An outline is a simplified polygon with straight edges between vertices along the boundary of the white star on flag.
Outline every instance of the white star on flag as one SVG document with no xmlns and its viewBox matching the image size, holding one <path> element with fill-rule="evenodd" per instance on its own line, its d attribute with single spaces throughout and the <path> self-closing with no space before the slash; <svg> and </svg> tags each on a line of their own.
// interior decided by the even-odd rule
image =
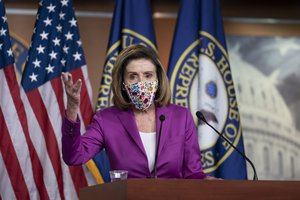
<svg viewBox="0 0 300 200">
<path fill-rule="evenodd" d="M 60 61 L 63 66 L 65 66 L 66 62 L 66 61 L 67 60 L 63 59 Z"/>
<path fill-rule="evenodd" d="M 50 27 L 52 24 L 52 19 L 50 20 L 47 16 L 46 20 L 44 20 L 45 25 L 47 28 L 48 24 Z"/>
<path fill-rule="evenodd" d="M 36 48 L 36 49 L 38 52 L 38 54 L 43 53 L 44 53 L 44 51 L 45 47 L 43 47 L 40 43 L 39 47 Z"/>
<path fill-rule="evenodd" d="M 61 2 L 62 6 L 67 6 L 68 4 L 68 0 L 62 0 Z"/>
<path fill-rule="evenodd" d="M 59 24 L 60 25 L 56 26 L 57 32 L 62 32 L 62 26 Z"/>
<path fill-rule="evenodd" d="M 52 59 L 56 59 L 57 57 L 57 53 L 55 53 L 52 49 L 52 51 L 49 55 L 51 59 L 52 61 Z"/>
<path fill-rule="evenodd" d="M 80 54 L 77 52 L 74 54 L 73 55 L 75 62 L 77 60 L 81 60 L 81 54 Z"/>
<path fill-rule="evenodd" d="M 67 55 L 68 53 L 69 47 L 67 47 L 66 44 L 63 48 L 63 50 Z"/>
<path fill-rule="evenodd" d="M 36 58 L 34 62 L 33 61 L 34 67 L 35 68 L 40 67 L 40 65 L 41 61 L 40 61 Z"/>
<path fill-rule="evenodd" d="M 78 40 L 77 43 L 79 47 L 83 44 L 82 43 L 81 40 Z"/>
<path fill-rule="evenodd" d="M 8 51 L 7 49 L 8 56 L 13 56 L 13 53 L 11 47 Z"/>
<path fill-rule="evenodd" d="M 65 18 L 65 13 L 62 12 L 62 10 L 59 14 L 59 18 L 62 20 L 66 19 Z"/>
<path fill-rule="evenodd" d="M 53 71 L 54 67 L 55 66 L 51 66 L 49 63 L 48 67 L 44 68 L 46 69 L 48 74 L 51 73 L 55 72 Z"/>
<path fill-rule="evenodd" d="M 28 77 L 31 79 L 31 82 L 36 81 L 37 81 L 37 76 L 39 76 L 33 73 Z"/>
<path fill-rule="evenodd" d="M 70 30 L 66 35 L 65 33 L 66 40 L 72 40 L 73 34 L 70 33 Z"/>
<path fill-rule="evenodd" d="M 71 27 L 75 26 L 76 28 L 76 24 L 77 22 L 73 17 L 72 20 L 69 21 Z"/>
<path fill-rule="evenodd" d="M 53 6 L 52 3 L 47 7 L 49 13 L 54 12 L 55 12 L 55 7 L 57 6 Z"/>
<path fill-rule="evenodd" d="M 53 40 L 54 46 L 60 46 L 60 41 L 57 37 Z"/>
<path fill-rule="evenodd" d="M 2 27 L 0 31 L 0 36 L 5 36 L 7 31 L 7 30 Z"/>
<path fill-rule="evenodd" d="M 48 39 L 48 32 L 47 34 L 44 30 L 40 35 L 42 40 L 46 39 L 47 41 Z"/>
<path fill-rule="evenodd" d="M 5 16 L 2 17 L 4 24 L 7 20 L 7 17 Z"/>
</svg>

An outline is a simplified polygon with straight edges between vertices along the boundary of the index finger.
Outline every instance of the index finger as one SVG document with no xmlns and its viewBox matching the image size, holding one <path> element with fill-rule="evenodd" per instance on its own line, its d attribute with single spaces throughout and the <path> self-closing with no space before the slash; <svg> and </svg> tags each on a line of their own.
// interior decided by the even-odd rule
<svg viewBox="0 0 300 200">
<path fill-rule="evenodd" d="M 68 72 L 62 72 L 61 76 L 62 74 L 61 78 L 62 77 L 64 83 L 68 85 L 72 84 L 72 74 Z"/>
</svg>

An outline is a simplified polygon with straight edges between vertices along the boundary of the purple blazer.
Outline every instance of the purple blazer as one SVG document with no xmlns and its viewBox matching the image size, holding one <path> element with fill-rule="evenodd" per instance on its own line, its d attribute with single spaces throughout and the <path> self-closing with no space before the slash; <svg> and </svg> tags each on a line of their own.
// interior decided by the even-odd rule
<svg viewBox="0 0 300 200">
<path fill-rule="evenodd" d="M 62 126 L 62 148 L 63 158 L 66 164 L 71 165 L 80 165 L 85 163 L 96 155 L 103 148 L 105 148 L 110 161 L 111 170 L 116 169 L 128 170 L 128 178 L 144 178 L 152 176 L 154 174 L 149 170 L 147 158 L 139 133 L 132 109 L 121 110 L 114 106 L 98 111 L 95 115 L 85 134 L 81 136 L 80 131 L 80 121 L 72 122 L 65 117 Z M 193 119 L 189 110 L 186 108 L 170 104 L 169 106 L 156 108 L 156 130 L 158 134 L 160 126 L 159 117 L 162 113 L 165 117 L 162 129 L 160 144 L 158 152 L 157 171 L 158 178 L 197 178 L 201 179 L 207 176 L 202 170 L 200 149 L 199 147 L 196 128 Z"/>
</svg>

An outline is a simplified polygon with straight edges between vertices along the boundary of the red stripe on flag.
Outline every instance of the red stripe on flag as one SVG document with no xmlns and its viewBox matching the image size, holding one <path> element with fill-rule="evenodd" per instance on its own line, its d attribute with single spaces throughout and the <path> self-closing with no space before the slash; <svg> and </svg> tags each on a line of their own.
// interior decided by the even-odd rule
<svg viewBox="0 0 300 200">
<path fill-rule="evenodd" d="M 82 167 L 80 166 L 75 166 L 73 167 L 69 167 L 70 172 L 78 197 L 79 195 L 79 190 L 80 188 L 88 186 L 86 178 Z M 55 92 L 56 99 L 59 105 L 60 111 L 62 118 L 64 117 L 65 110 L 64 106 L 63 95 L 63 88 L 62 82 L 60 77 L 59 77 L 52 80 L 51 79 L 51 84 L 53 88 L 54 94 Z"/>
<path fill-rule="evenodd" d="M 64 102 L 63 97 L 63 87 L 62 82 L 60 77 L 58 77 L 50 81 L 54 92 L 56 97 L 57 102 L 59 107 L 62 118 L 63 118 L 65 110 Z"/>
<path fill-rule="evenodd" d="M 62 169 L 61 160 L 58 144 L 56 138 L 51 122 L 47 113 L 45 104 L 44 103 L 38 90 L 39 89 L 35 89 L 26 93 L 36 118 L 42 131 L 44 135 L 45 140 L 48 154 L 50 158 L 56 177 L 58 185 L 59 192 L 62 200 L 64 198 L 63 173 Z"/>
<path fill-rule="evenodd" d="M 6 125 L 1 107 L 0 108 L 0 125 L 1 129 L 0 140 L 0 150 L 2 154 L 3 158 L 9 177 L 17 199 L 30 199 L 29 194 L 21 168 L 14 148 L 10 137 L 8 129 Z"/>
<path fill-rule="evenodd" d="M 30 157 L 32 165 L 32 169 L 35 183 L 40 195 L 41 200 L 42 199 L 49 199 L 49 198 L 43 178 L 43 169 L 37 153 L 34 147 L 30 138 L 28 127 L 28 122 L 27 120 L 25 111 L 24 106 L 21 100 L 19 88 L 15 74 L 15 70 L 13 65 L 10 66 L 5 68 L 4 69 L 4 73 L 7 80 L 8 86 L 11 93 L 12 98 L 14 102 L 15 108 L 16 108 L 20 123 L 21 123 L 24 134 L 29 150 Z"/>
<path fill-rule="evenodd" d="M 71 72 L 73 76 L 73 80 L 74 82 L 81 78 L 82 82 L 82 85 L 80 99 L 81 102 L 80 107 L 81 116 L 86 128 L 87 128 L 91 121 L 92 120 L 93 112 L 87 88 L 81 68 L 77 68 L 71 71 Z"/>
<path fill-rule="evenodd" d="M 75 188 L 78 195 L 79 197 L 79 189 L 85 187 L 89 186 L 88 185 L 82 166 L 69 166 L 69 167 L 73 182 L 74 182 Z"/>
</svg>

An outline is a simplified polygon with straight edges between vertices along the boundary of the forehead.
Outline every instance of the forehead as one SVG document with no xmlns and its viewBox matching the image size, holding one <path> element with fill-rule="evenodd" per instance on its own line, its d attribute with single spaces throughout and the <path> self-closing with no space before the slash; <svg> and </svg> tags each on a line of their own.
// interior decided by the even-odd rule
<svg viewBox="0 0 300 200">
<path fill-rule="evenodd" d="M 153 64 L 151 60 L 143 58 L 138 58 L 140 59 L 136 59 L 129 61 L 125 69 L 125 71 L 129 72 L 133 72 L 150 71 L 156 71 L 156 66 Z"/>
</svg>

